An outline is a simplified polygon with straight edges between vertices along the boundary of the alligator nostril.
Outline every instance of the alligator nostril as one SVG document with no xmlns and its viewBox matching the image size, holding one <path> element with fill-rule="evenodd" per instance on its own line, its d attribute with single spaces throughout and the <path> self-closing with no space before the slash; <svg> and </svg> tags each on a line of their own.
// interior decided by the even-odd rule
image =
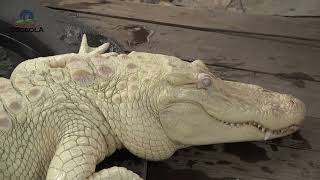
<svg viewBox="0 0 320 180">
<path fill-rule="evenodd" d="M 292 100 L 289 101 L 291 105 L 294 105 L 296 103 Z"/>
<path fill-rule="evenodd" d="M 268 93 L 273 92 L 267 89 L 262 89 L 262 92 L 264 92 Z"/>
</svg>

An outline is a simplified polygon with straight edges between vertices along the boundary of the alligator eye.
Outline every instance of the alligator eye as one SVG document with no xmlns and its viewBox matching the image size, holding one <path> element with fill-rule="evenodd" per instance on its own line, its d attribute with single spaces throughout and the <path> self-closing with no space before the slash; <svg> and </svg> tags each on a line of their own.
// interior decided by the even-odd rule
<svg viewBox="0 0 320 180">
<path fill-rule="evenodd" d="M 210 75 L 204 73 L 200 73 L 198 76 L 197 88 L 199 89 L 203 89 L 203 88 L 205 89 L 211 85 L 212 84 L 212 80 L 210 76 Z"/>
</svg>

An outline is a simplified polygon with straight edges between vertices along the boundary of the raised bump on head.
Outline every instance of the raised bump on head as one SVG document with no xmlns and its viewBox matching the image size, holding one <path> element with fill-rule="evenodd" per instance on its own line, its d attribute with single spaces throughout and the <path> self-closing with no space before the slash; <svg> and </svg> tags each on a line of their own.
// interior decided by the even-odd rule
<svg viewBox="0 0 320 180">
<path fill-rule="evenodd" d="M 30 90 L 29 89 L 28 96 L 29 96 L 36 97 L 34 96 L 39 96 L 41 94 L 41 90 L 38 88 L 34 88 Z"/>
<path fill-rule="evenodd" d="M 129 59 L 129 56 L 126 54 L 121 54 L 117 56 L 120 58 L 123 59 Z"/>
<path fill-rule="evenodd" d="M 120 81 L 117 85 L 118 90 L 122 90 L 126 88 L 127 86 L 127 82 L 123 81 Z"/>
<path fill-rule="evenodd" d="M 86 67 L 88 67 L 88 63 L 87 62 L 76 59 L 74 59 L 70 60 L 67 64 L 66 67 L 70 69 L 78 69 Z"/>
<path fill-rule="evenodd" d="M 41 88 L 37 87 L 35 87 L 31 88 L 27 93 L 27 97 L 28 95 L 29 99 L 33 100 L 37 100 L 42 97 L 43 93 L 43 90 Z"/>
<path fill-rule="evenodd" d="M 129 76 L 129 82 L 133 82 L 138 80 L 138 75 L 136 74 Z"/>
<path fill-rule="evenodd" d="M 49 63 L 49 67 L 52 68 L 64 68 L 66 67 L 66 63 L 65 59 L 59 58 L 57 59 L 50 59 Z"/>
<path fill-rule="evenodd" d="M 21 111 L 23 107 L 20 101 L 16 100 L 14 100 L 8 103 L 10 104 L 8 106 L 11 111 L 15 112 L 15 113 L 20 111 L 20 109 Z"/>
<path fill-rule="evenodd" d="M 103 65 L 105 66 L 99 66 L 98 65 L 97 70 L 100 75 L 108 75 L 112 73 L 113 71 L 109 66 Z"/>
<path fill-rule="evenodd" d="M 54 71 L 50 71 L 50 74 L 52 78 L 55 82 L 63 82 L 65 79 L 65 77 L 62 71 L 58 70 Z"/>
<path fill-rule="evenodd" d="M 94 75 L 86 70 L 80 69 L 81 70 L 76 70 L 71 73 L 71 77 L 73 80 L 82 84 L 88 84 L 94 81 Z"/>
<path fill-rule="evenodd" d="M 129 63 L 127 66 L 128 69 L 133 69 L 137 68 L 137 65 L 133 64 L 134 63 Z"/>
<path fill-rule="evenodd" d="M 0 78 L 0 93 L 5 92 L 9 91 L 7 90 L 9 89 L 13 88 L 12 87 L 10 80 L 4 78 Z"/>
<path fill-rule="evenodd" d="M 14 84 L 14 85 L 16 89 L 21 90 L 19 91 L 23 91 L 31 87 L 33 87 L 33 84 L 29 81 L 31 80 L 25 79 L 18 79 L 12 83 Z"/>
<path fill-rule="evenodd" d="M 103 65 L 107 62 L 105 61 L 109 59 L 99 56 L 101 57 L 95 57 L 91 58 L 91 62 L 96 66 L 98 66 Z"/>
<path fill-rule="evenodd" d="M 134 85 L 129 86 L 129 90 L 131 91 L 135 91 L 139 89 L 137 85 L 134 84 Z"/>
</svg>

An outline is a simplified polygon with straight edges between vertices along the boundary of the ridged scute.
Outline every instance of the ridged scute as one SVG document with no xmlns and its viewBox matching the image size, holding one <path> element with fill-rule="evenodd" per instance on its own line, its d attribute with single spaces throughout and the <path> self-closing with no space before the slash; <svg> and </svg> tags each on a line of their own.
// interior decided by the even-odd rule
<svg viewBox="0 0 320 180">
<path fill-rule="evenodd" d="M 74 58 L 68 62 L 66 66 L 68 69 L 71 76 L 71 78 L 73 81 L 82 85 L 89 85 L 93 83 L 95 79 L 94 73 L 87 62 L 81 59 Z"/>
<path fill-rule="evenodd" d="M 2 121 L 0 126 L 5 126 L 9 127 L 10 124 L 11 127 L 11 122 L 9 123 L 8 120 L 10 120 L 9 116 L 11 115 L 15 117 L 20 117 L 24 113 L 26 105 L 24 100 L 23 98 L 16 90 L 13 86 L 10 80 L 4 78 L 0 78 L 0 85 L 1 83 L 0 92 L 0 113 L 1 121 Z M 21 120 L 25 118 L 20 118 L 17 120 Z"/>
<path fill-rule="evenodd" d="M 12 123 L 11 119 L 9 115 L 5 110 L 3 107 L 2 103 L 1 102 L 0 100 L 0 130 L 6 130 L 11 128 L 12 127 Z"/>
</svg>

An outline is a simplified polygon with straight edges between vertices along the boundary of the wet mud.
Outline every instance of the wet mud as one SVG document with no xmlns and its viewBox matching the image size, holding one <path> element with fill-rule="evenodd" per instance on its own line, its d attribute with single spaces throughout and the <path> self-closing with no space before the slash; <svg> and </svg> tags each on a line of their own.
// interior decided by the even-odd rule
<svg viewBox="0 0 320 180">
<path fill-rule="evenodd" d="M 150 30 L 143 26 L 139 25 L 131 25 L 129 26 L 124 26 L 123 29 L 127 31 L 131 34 L 131 38 L 128 41 L 128 46 L 132 47 L 136 46 L 140 44 L 147 43 L 150 41 L 150 37 L 153 35 L 154 31 Z"/>
<path fill-rule="evenodd" d="M 276 74 L 276 76 L 282 79 L 289 81 L 294 85 L 299 88 L 305 88 L 306 86 L 304 80 L 313 81 L 317 81 L 314 78 L 307 74 L 303 72 L 295 72 L 291 73 L 280 73 Z"/>
<path fill-rule="evenodd" d="M 267 156 L 267 153 L 265 149 L 260 147 L 259 147 L 253 143 L 247 142 L 243 142 L 241 143 L 237 143 L 225 144 L 224 147 L 224 152 L 237 156 L 241 159 L 240 160 L 251 163 L 255 163 L 261 161 L 267 161 L 271 159 Z"/>
<path fill-rule="evenodd" d="M 181 180 L 179 179 L 188 180 L 241 180 L 240 178 L 232 177 L 209 177 L 208 175 L 201 171 L 192 169 L 174 169 L 172 168 L 167 164 L 163 162 L 150 162 L 148 165 L 148 175 L 147 173 L 148 180 Z"/>
<path fill-rule="evenodd" d="M 273 169 L 272 171 L 269 167 L 263 166 L 259 168 L 264 172 L 271 174 L 273 174 Z"/>
<path fill-rule="evenodd" d="M 280 146 L 293 148 L 296 149 L 300 149 L 307 150 L 312 149 L 312 147 L 310 143 L 309 143 L 307 139 L 306 139 L 301 135 L 300 131 L 299 131 L 295 133 L 289 136 L 288 136 L 281 138 L 276 139 L 269 141 L 268 140 L 268 144 Z"/>
</svg>

